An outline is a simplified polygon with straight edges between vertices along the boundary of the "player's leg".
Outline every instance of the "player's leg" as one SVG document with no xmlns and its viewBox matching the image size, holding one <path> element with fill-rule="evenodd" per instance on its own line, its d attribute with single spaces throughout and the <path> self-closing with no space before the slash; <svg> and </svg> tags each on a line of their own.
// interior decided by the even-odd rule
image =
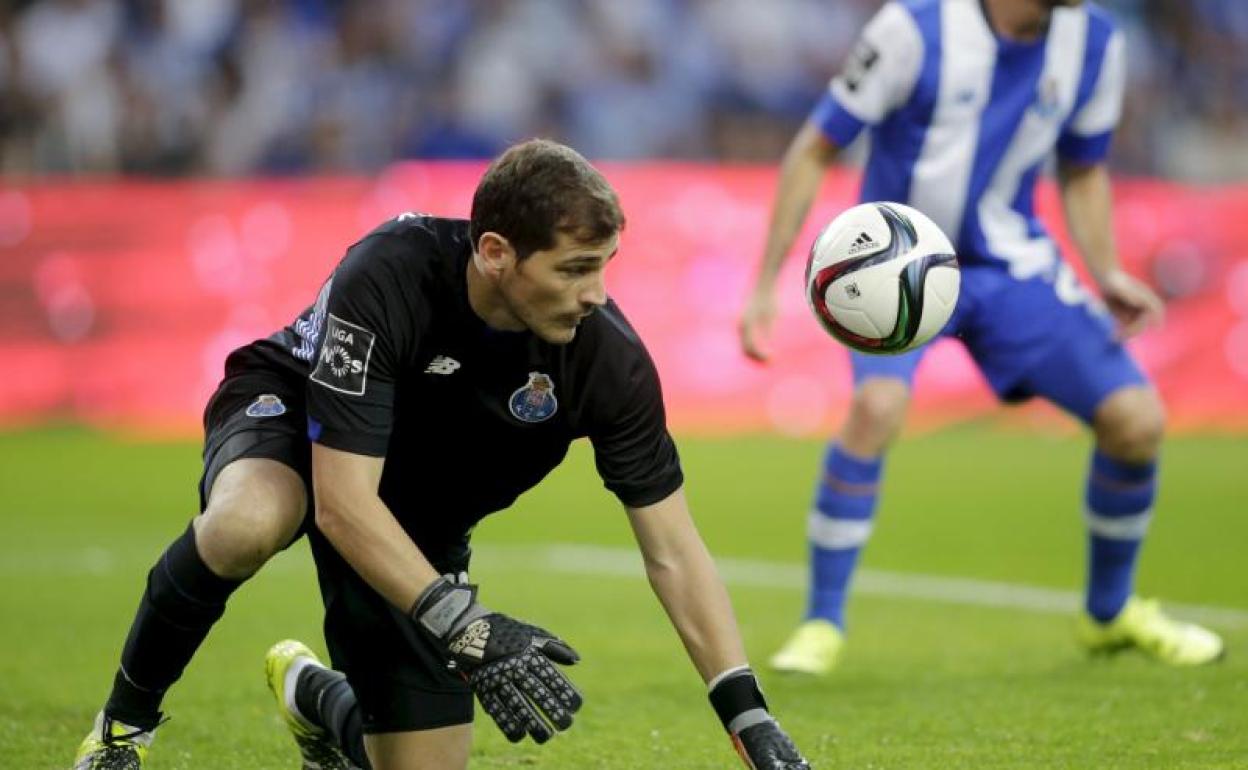
<svg viewBox="0 0 1248 770">
<path fill-rule="evenodd" d="M 271 691 L 276 697 L 279 711 L 300 747 L 305 770 L 424 770 L 428 768 L 461 768 L 467 765 L 472 733 L 470 723 L 413 731 L 390 732 L 364 735 L 359 703 L 344 674 L 326 668 L 309 648 L 293 639 L 274 644 L 266 656 L 266 673 Z"/>
<path fill-rule="evenodd" d="M 361 724 L 358 705 L 344 677 L 336 672 L 326 670 L 298 677 L 301 683 L 297 691 L 308 725 L 319 734 L 326 735 L 341 748 L 341 754 L 312 754 L 316 759 L 315 764 L 308 764 L 309 750 L 316 751 L 314 747 L 328 745 L 322 741 L 300 744 L 304 751 L 305 770 L 452 770 L 467 767 L 471 747 L 472 723 L 414 731 L 382 733 L 363 735 L 360 731 Z"/>
<path fill-rule="evenodd" d="M 1099 622 L 1108 622 L 1119 614 L 1134 592 L 1134 578 L 1140 547 L 1148 526 L 1156 496 L 1157 459 L 1164 430 L 1164 410 L 1156 391 L 1147 385 L 1128 385 L 1111 392 L 1094 410 L 1091 423 L 1095 438 L 1095 446 L 1085 484 L 1085 509 L 1089 540 L 1088 577 L 1084 609 Z"/>
<path fill-rule="evenodd" d="M 885 451 L 900 432 L 909 403 L 910 384 L 922 350 L 906 354 L 886 357 L 851 354 L 856 386 L 840 436 L 827 447 L 808 522 L 810 557 L 810 585 L 805 620 L 769 662 L 774 669 L 798 673 L 823 674 L 832 669 L 843 645 L 845 624 L 844 610 L 851 579 L 862 549 L 871 533 Z"/>
<path fill-rule="evenodd" d="M 1164 431 L 1164 407 L 1153 387 L 1127 386 L 1114 391 L 1098 405 L 1091 420 L 1097 443 L 1088 475 L 1085 497 L 1089 527 L 1089 566 L 1085 613 L 1080 617 L 1079 638 L 1091 651 L 1099 652 L 1136 647 L 1162 661 L 1176 665 L 1198 665 L 1218 660 L 1225 652 L 1221 637 L 1197 625 L 1177 621 L 1162 613 L 1157 603 L 1134 596 L 1134 569 L 1156 496 L 1158 455 Z"/>
<path fill-rule="evenodd" d="M 1108 317 L 1086 302 L 1061 301 L 1048 284 L 1039 280 L 1020 283 L 1002 303 L 1041 319 L 1052 334 L 1047 347 L 1007 389 L 1011 397 L 1039 396 L 1053 402 L 1091 427 L 1096 439 L 1085 482 L 1085 517 L 1088 533 L 1088 563 L 1085 607 L 1079 623 L 1081 641 L 1093 650 L 1137 646 L 1165 662 L 1184 664 L 1207 662 L 1221 654 L 1221 639 L 1203 629 L 1170 620 L 1151 603 L 1134 598 L 1135 569 L 1156 498 L 1157 460 L 1164 429 L 1164 409 L 1158 395 L 1124 347 L 1114 337 Z M 1005 367 L 988 352 L 985 367 L 990 379 L 1003 383 Z"/>
<path fill-rule="evenodd" d="M 466 724 L 428 730 L 370 735 L 366 738 L 367 747 L 373 770 L 454 770 L 467 767 L 471 745 L 472 725 Z"/>
<path fill-rule="evenodd" d="M 206 510 L 194 519 L 191 526 L 165 550 L 152 569 L 124 648 L 113 691 L 104 712 L 131 725 L 149 727 L 159 720 L 160 697 L 178 678 L 214 623 L 222 616 L 228 597 L 273 555 L 291 541 L 300 526 L 306 505 L 303 481 L 292 469 L 272 459 L 244 458 L 227 465 L 216 478 Z"/>
<path fill-rule="evenodd" d="M 806 614 L 807 619 L 822 619 L 833 623 L 841 629 L 845 628 L 844 609 L 848 587 L 861 550 L 869 537 L 878 503 L 878 493 L 885 451 L 900 432 L 909 403 L 909 383 L 907 379 L 874 375 L 864 379 L 856 386 L 845 423 L 839 437 L 828 445 L 815 491 L 813 508 L 809 514 L 808 527 L 811 561 L 811 587 Z"/>
<path fill-rule="evenodd" d="M 344 675 L 325 667 L 311 649 L 297 640 L 284 640 L 272 646 L 266 655 L 265 662 L 266 680 L 276 700 L 278 711 L 299 747 L 305 770 L 349 770 L 353 767 L 370 768 L 365 748 L 358 702 Z"/>
<path fill-rule="evenodd" d="M 448 670 L 442 653 L 420 634 L 406 614 L 391 606 L 359 577 L 318 531 L 309 533 L 326 608 L 325 635 L 337 671 L 324 667 L 306 646 L 294 641 L 279 642 L 266 656 L 266 673 L 280 711 L 304 754 L 305 766 L 330 770 L 352 767 L 397 770 L 466 767 L 471 743 L 473 696 L 465 681 Z M 463 575 L 467 564 L 461 559 L 441 559 L 431 553 L 434 565 L 447 574 Z M 322 753 L 327 745 L 340 753 L 341 765 Z"/>
<path fill-rule="evenodd" d="M 181 674 L 215 622 L 220 618 L 230 595 L 271 556 L 296 537 L 307 506 L 306 482 L 294 468 L 305 468 L 306 442 L 297 421 L 283 410 L 261 416 L 247 416 L 248 403 L 259 394 L 234 392 L 227 380 L 209 407 L 204 479 L 201 483 L 202 513 L 163 551 L 150 572 L 126 641 L 110 695 L 92 730 L 79 747 L 75 767 L 81 770 L 100 767 L 141 768 L 154 729 L 162 719 L 160 708 L 164 695 Z M 254 429 L 256 419 L 268 420 L 262 431 Z"/>
<path fill-rule="evenodd" d="M 79 748 L 78 768 L 113 767 L 104 763 L 107 755 L 131 754 L 128 767 L 140 767 L 152 732 L 162 719 L 160 708 L 164 695 L 181 674 L 215 622 L 222 616 L 228 597 L 273 554 L 289 543 L 298 531 L 306 505 L 303 480 L 292 469 L 274 460 L 250 458 L 231 463 L 218 474 L 206 509 L 162 554 L 151 569 L 124 647 L 111 692 L 93 731 Z M 134 733 L 126 742 L 116 737 Z"/>
</svg>

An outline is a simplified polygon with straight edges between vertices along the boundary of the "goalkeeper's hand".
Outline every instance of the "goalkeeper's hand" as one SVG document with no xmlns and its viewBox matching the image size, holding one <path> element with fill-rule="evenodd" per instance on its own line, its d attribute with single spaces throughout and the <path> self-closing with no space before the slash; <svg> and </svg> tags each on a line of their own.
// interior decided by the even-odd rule
<svg viewBox="0 0 1248 770">
<path fill-rule="evenodd" d="M 810 770 L 810 766 L 778 723 L 769 713 L 756 679 L 750 668 L 743 666 L 723 673 L 712 681 L 709 694 L 711 703 L 729 735 L 739 755 L 751 770 Z"/>
<path fill-rule="evenodd" d="M 548 741 L 557 730 L 564 730 L 571 726 L 574 714 L 582 704 L 582 697 L 569 680 L 551 661 L 566 665 L 576 663 L 580 658 L 569 645 L 543 629 L 488 610 L 476 602 L 476 586 L 456 584 L 444 576 L 426 589 L 413 606 L 409 614 L 418 625 L 446 650 L 448 658 L 463 675 L 487 712 L 510 741 L 518 742 L 528 735 L 539 744 Z"/>
</svg>

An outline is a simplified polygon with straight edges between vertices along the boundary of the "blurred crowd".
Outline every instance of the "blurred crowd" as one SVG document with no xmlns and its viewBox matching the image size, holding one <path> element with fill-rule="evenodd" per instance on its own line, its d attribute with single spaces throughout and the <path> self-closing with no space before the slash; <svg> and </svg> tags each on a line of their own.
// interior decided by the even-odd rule
<svg viewBox="0 0 1248 770">
<path fill-rule="evenodd" d="M 511 141 L 536 134 L 561 138 L 593 158 L 775 161 L 881 0 L 3 0 L 0 4 L 0 172 L 7 176 L 120 172 L 157 175 L 372 171 L 400 157 L 488 157 Z M 1105 0 L 1127 31 L 1131 66 L 1126 117 L 1113 153 L 1119 171 L 1201 181 L 1247 179 L 1248 171 L 1248 3 L 1243 0 Z"/>
</svg>

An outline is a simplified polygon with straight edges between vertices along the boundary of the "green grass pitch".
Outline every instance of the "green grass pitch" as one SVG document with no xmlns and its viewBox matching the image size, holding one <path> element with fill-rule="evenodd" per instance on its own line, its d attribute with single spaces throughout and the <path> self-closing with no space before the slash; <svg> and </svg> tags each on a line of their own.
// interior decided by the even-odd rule
<svg viewBox="0 0 1248 770">
<path fill-rule="evenodd" d="M 888 576 L 924 586 L 952 577 L 975 579 L 971 587 L 1005 583 L 1072 592 L 1082 581 L 1081 478 L 1088 449 L 1084 440 L 972 426 L 907 439 L 892 455 L 876 535 L 865 554 L 863 589 L 850 604 L 851 644 L 841 669 L 825 681 L 762 676 L 774 711 L 817 768 L 1248 768 L 1248 438 L 1178 437 L 1167 444 L 1159 505 L 1139 576 L 1141 591 L 1180 605 L 1204 605 L 1229 643 L 1230 655 L 1219 665 L 1197 670 L 1169 670 L 1131 654 L 1089 661 L 1071 643 L 1069 616 L 1035 602 L 1004 606 L 889 589 Z M 199 448 L 191 443 L 138 443 L 70 428 L 0 435 L 0 768 L 65 768 L 107 689 L 147 568 L 194 511 Z M 571 672 L 587 698 L 574 730 L 544 747 L 509 745 L 484 716 L 478 722 L 472 767 L 624 768 L 725 768 L 736 763 L 694 673 L 639 571 L 621 558 L 632 543 L 623 513 L 599 485 L 587 448 L 579 445 L 546 483 L 479 528 L 474 576 L 488 605 L 547 626 L 574 643 L 584 660 Z M 297 768 L 296 751 L 278 722 L 263 683 L 261 655 L 273 640 L 294 635 L 320 648 L 319 601 L 307 548 L 300 543 L 278 558 L 231 600 L 231 607 L 165 705 L 173 720 L 161 729 L 149 763 L 152 770 Z M 816 442 L 759 437 L 682 441 L 690 498 L 703 535 L 724 564 L 751 658 L 760 666 L 801 614 L 805 512 L 821 446 Z M 564 544 L 579 560 L 552 560 L 549 544 Z"/>
</svg>

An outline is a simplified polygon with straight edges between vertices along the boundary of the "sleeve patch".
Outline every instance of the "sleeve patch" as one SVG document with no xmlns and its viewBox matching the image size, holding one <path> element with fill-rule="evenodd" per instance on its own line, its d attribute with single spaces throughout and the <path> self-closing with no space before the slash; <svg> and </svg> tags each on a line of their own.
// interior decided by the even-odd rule
<svg viewBox="0 0 1248 770">
<path fill-rule="evenodd" d="M 363 395 L 365 391 L 368 366 L 375 339 L 374 333 L 362 327 L 343 320 L 330 313 L 327 317 L 325 332 L 319 356 L 310 379 L 332 390 L 349 395 Z"/>
<path fill-rule="evenodd" d="M 880 57 L 878 50 L 868 41 L 864 39 L 860 39 L 852 50 L 841 75 L 842 80 L 846 88 L 852 92 L 856 92 L 863 78 L 874 68 Z"/>
</svg>

